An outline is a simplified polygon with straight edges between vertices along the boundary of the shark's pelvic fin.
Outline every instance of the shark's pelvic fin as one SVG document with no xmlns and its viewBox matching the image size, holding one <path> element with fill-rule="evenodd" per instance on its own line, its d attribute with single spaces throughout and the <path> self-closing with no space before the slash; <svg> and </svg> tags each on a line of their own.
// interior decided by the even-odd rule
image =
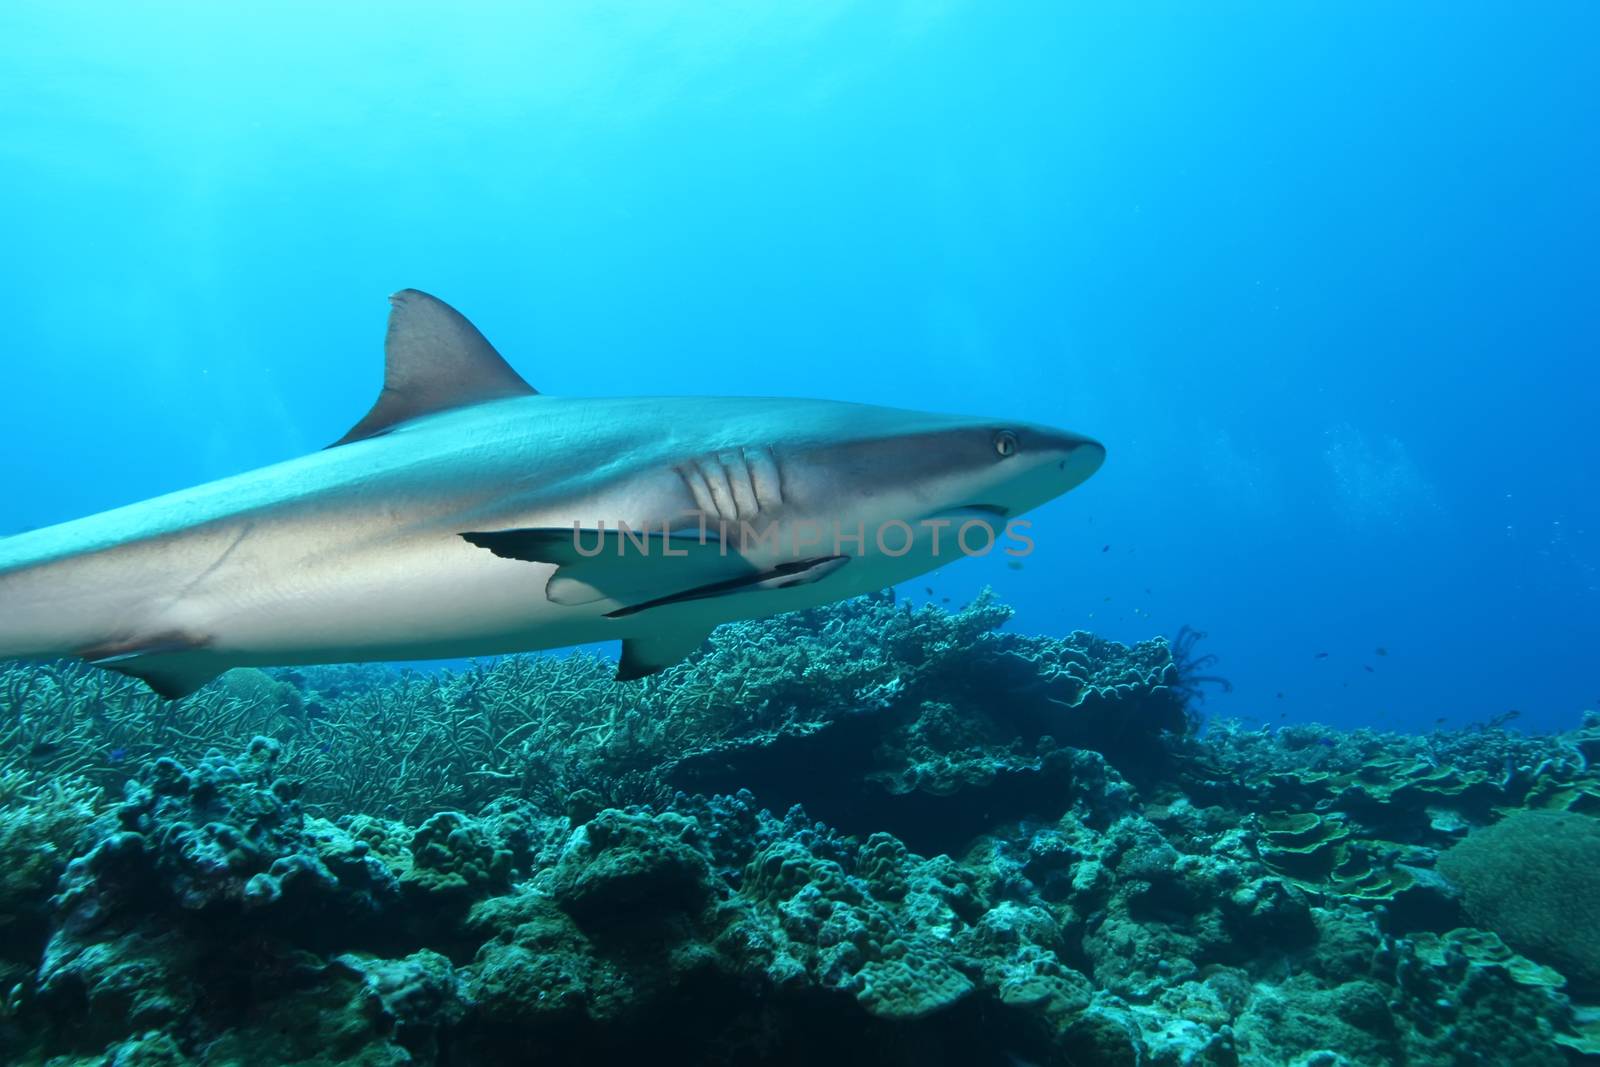
<svg viewBox="0 0 1600 1067">
<path fill-rule="evenodd" d="M 385 345 L 385 380 L 380 396 L 368 413 L 332 447 L 379 435 L 408 420 L 436 412 L 502 398 L 531 395 L 537 392 L 512 369 L 469 320 L 445 303 L 419 290 L 407 289 L 390 296 L 391 308 Z"/>
<path fill-rule="evenodd" d="M 616 677 L 617 681 L 630 681 L 645 677 L 678 663 L 699 648 L 709 635 L 709 631 L 676 628 L 643 637 L 626 639 L 622 642 L 621 655 Z"/>
</svg>

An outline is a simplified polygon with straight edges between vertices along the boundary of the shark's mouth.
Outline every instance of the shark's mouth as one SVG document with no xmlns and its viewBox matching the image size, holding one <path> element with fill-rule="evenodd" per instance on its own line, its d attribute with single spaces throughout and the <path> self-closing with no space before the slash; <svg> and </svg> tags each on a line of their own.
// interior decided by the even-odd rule
<svg viewBox="0 0 1600 1067">
<path fill-rule="evenodd" d="M 968 522 L 991 522 L 1004 519 L 1010 515 L 1012 509 L 999 504 L 978 502 L 954 507 L 925 515 L 920 521 L 924 523 L 933 522 L 957 523 Z"/>
</svg>

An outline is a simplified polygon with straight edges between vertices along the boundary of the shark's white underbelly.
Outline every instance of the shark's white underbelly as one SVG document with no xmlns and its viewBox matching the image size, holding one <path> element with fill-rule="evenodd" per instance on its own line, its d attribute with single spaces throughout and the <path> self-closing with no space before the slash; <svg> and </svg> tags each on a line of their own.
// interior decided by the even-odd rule
<svg viewBox="0 0 1600 1067">
<path fill-rule="evenodd" d="M 719 622 L 814 606 L 909 579 L 941 562 L 918 554 L 892 560 L 877 556 L 853 560 L 834 577 L 794 589 L 741 592 L 665 606 L 617 619 L 606 614 L 625 605 L 609 599 L 578 605 L 553 604 L 545 594 L 553 565 L 499 557 L 462 539 L 452 525 L 401 515 L 345 515 L 293 511 L 270 521 L 215 525 L 62 560 L 1 577 L 7 601 L 30 626 L 11 633 L 0 619 L 0 656 L 70 654 L 106 656 L 190 651 L 234 666 L 484 656 L 627 638 L 668 626 L 707 630 Z M 675 592 L 668 559 L 638 559 L 631 565 L 663 569 L 662 591 Z"/>
<path fill-rule="evenodd" d="M 167 604 L 157 606 L 141 624 L 147 632 L 177 631 L 192 634 L 197 645 L 233 663 L 300 663 L 379 659 L 425 659 L 499 654 L 618 636 L 617 626 L 597 609 L 565 608 L 547 602 L 543 589 L 554 566 L 499 559 L 451 534 L 367 543 L 359 535 L 323 554 L 305 554 L 289 535 L 278 553 L 268 543 L 259 551 L 243 553 Z"/>
</svg>

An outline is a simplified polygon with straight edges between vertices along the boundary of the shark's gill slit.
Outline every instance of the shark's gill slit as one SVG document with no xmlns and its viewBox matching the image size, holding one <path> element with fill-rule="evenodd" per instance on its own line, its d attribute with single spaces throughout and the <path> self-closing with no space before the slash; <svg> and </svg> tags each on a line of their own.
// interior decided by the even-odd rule
<svg viewBox="0 0 1600 1067">
<path fill-rule="evenodd" d="M 715 516 L 716 512 L 715 502 L 712 497 L 710 488 L 697 465 L 691 462 L 676 468 L 689 490 L 694 500 L 695 508 L 705 517 Z"/>
<path fill-rule="evenodd" d="M 754 518 L 759 510 L 757 500 L 742 449 L 724 451 L 720 457 L 724 474 L 729 484 L 734 503 L 736 520 L 745 521 Z"/>
<path fill-rule="evenodd" d="M 733 504 L 731 488 L 728 483 L 725 468 L 718 457 L 713 456 L 702 460 L 698 464 L 700 472 L 708 487 L 712 501 L 712 514 L 721 519 L 733 521 L 737 519 L 737 511 Z"/>
</svg>

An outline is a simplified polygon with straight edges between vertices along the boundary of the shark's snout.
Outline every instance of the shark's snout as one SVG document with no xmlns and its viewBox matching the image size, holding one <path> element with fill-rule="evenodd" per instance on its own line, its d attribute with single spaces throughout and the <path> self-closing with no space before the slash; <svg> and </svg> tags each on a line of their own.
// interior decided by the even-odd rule
<svg viewBox="0 0 1600 1067">
<path fill-rule="evenodd" d="M 1092 476 L 1104 462 L 1106 450 L 1098 441 L 1082 435 L 1046 426 L 1013 424 L 1014 428 L 996 433 L 995 444 L 999 457 L 984 464 L 977 484 L 968 488 L 968 510 L 981 510 L 986 507 L 997 514 L 1018 515 L 1072 490 Z"/>
<path fill-rule="evenodd" d="M 1018 453 L 1027 459 L 1028 478 L 1047 498 L 1067 492 L 1081 484 L 1099 470 L 1106 456 L 1106 449 L 1100 442 L 1084 435 L 1047 426 L 1029 425 L 1021 433 L 1022 447 Z"/>
<path fill-rule="evenodd" d="M 1062 491 L 1067 491 L 1081 484 L 1098 471 L 1103 464 L 1106 456 L 1106 449 L 1100 442 L 1084 436 L 1065 432 L 1046 430 L 1045 435 L 1045 446 L 1059 455 L 1056 466 L 1065 482 Z"/>
</svg>

